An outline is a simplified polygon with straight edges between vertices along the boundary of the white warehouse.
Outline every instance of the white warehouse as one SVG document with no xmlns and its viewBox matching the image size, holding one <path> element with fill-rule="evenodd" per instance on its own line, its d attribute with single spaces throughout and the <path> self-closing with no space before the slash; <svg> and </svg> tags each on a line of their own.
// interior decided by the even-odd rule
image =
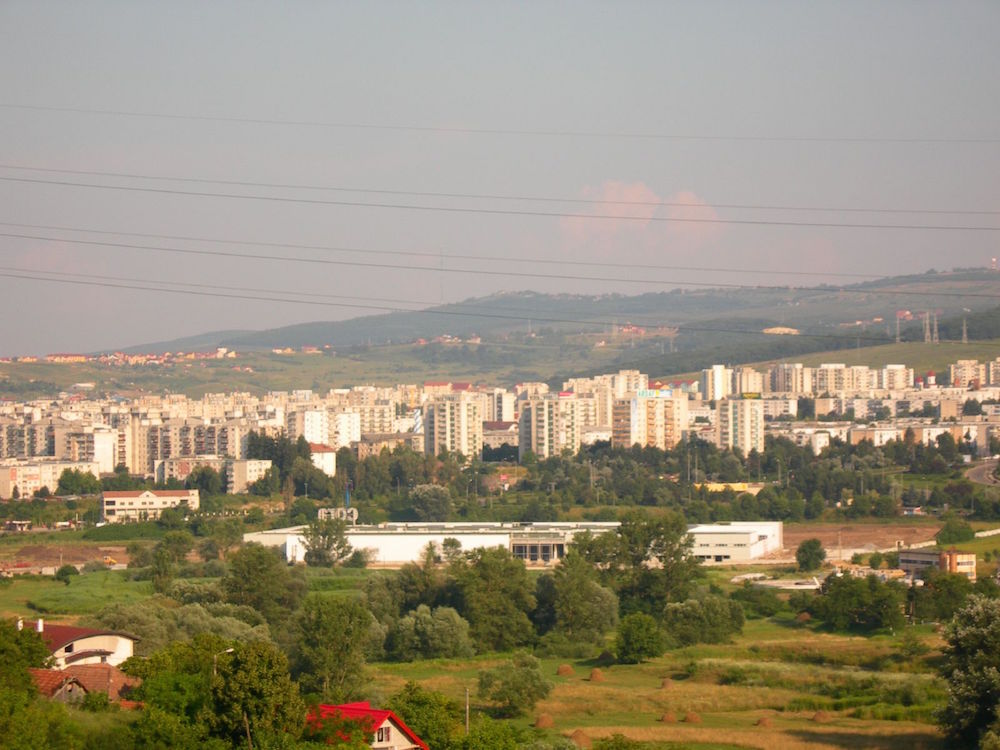
<svg viewBox="0 0 1000 750">
<path fill-rule="evenodd" d="M 428 544 L 433 544 L 440 554 L 445 539 L 456 539 L 464 551 L 479 548 L 503 547 L 530 566 L 545 566 L 554 564 L 564 557 L 575 535 L 587 532 L 598 535 L 618 528 L 618 522 L 556 522 L 534 523 L 469 522 L 465 523 L 388 523 L 372 526 L 347 526 L 347 540 L 354 549 L 367 551 L 371 564 L 386 567 L 395 567 L 420 560 Z M 692 554 L 705 562 L 726 563 L 748 562 L 783 549 L 782 522 L 733 522 L 690 526 L 689 531 L 693 538 Z M 303 542 L 303 526 L 244 534 L 244 541 L 282 549 L 289 563 L 303 562 L 306 549 Z"/>
<path fill-rule="evenodd" d="M 697 525 L 689 527 L 689 532 L 693 538 L 692 553 L 704 562 L 719 563 L 742 563 L 761 558 L 773 552 L 780 552 L 783 547 L 783 522 L 728 522 L 722 523 Z"/>
</svg>

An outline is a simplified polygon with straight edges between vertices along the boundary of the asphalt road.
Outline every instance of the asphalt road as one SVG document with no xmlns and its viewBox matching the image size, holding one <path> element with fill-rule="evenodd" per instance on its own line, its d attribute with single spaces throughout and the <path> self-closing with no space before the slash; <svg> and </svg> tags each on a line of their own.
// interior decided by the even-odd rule
<svg viewBox="0 0 1000 750">
<path fill-rule="evenodd" d="M 1000 481 L 993 475 L 997 467 L 998 461 L 994 460 L 990 460 L 971 468 L 966 472 L 966 476 L 970 481 L 981 484 L 990 485 L 1000 485 Z"/>
</svg>

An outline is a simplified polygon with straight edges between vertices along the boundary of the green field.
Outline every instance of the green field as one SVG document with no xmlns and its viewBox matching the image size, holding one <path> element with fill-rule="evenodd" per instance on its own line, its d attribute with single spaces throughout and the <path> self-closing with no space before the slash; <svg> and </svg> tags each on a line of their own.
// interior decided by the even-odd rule
<svg viewBox="0 0 1000 750">
<path fill-rule="evenodd" d="M 147 581 L 129 581 L 127 571 L 112 571 L 108 570 L 83 574 L 72 578 L 68 586 L 47 576 L 20 576 L 14 579 L 4 579 L 0 584 L 0 612 L 6 616 L 15 615 L 21 616 L 56 615 L 61 618 L 95 614 L 107 606 L 118 603 L 133 603 L 144 600 L 153 594 L 152 585 Z"/>
<path fill-rule="evenodd" d="M 686 747 L 744 747 L 776 749 L 864 747 L 879 748 L 940 748 L 946 747 L 931 719 L 934 702 L 940 698 L 942 687 L 925 662 L 908 664 L 898 657 L 898 638 L 888 637 L 863 638 L 826 634 L 784 618 L 774 621 L 748 621 L 743 634 L 732 644 L 683 648 L 644 664 L 600 667 L 601 678 L 592 678 L 595 662 L 548 658 L 541 661 L 555 688 L 530 714 L 515 721 L 528 728 L 542 715 L 552 718 L 552 729 L 537 730 L 542 736 L 569 736 L 580 729 L 592 739 L 617 733 L 646 742 L 680 742 Z M 381 694 L 390 695 L 411 679 L 463 702 L 468 687 L 475 707 L 476 672 L 500 661 L 494 656 L 471 659 L 371 665 L 375 683 Z M 928 645 L 936 644 L 936 637 L 927 629 L 916 630 Z M 573 675 L 556 676 L 559 664 L 571 664 Z"/>
</svg>

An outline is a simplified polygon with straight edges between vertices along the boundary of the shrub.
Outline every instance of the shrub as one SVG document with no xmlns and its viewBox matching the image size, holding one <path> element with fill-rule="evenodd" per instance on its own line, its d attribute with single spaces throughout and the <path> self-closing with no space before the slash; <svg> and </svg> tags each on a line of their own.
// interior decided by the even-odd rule
<svg viewBox="0 0 1000 750">
<path fill-rule="evenodd" d="M 639 663 L 647 659 L 660 656 L 664 650 L 664 636 L 658 624 L 654 618 L 648 615 L 639 613 L 629 615 L 622 619 L 619 625 L 616 642 L 616 652 L 617 660 L 622 663 Z"/>
<path fill-rule="evenodd" d="M 478 683 L 478 692 L 481 697 L 495 704 L 500 715 L 509 716 L 516 716 L 532 709 L 538 701 L 546 697 L 551 690 L 551 683 L 543 676 L 538 659 L 526 654 L 519 654 L 510 661 L 492 669 L 479 672 Z"/>
</svg>

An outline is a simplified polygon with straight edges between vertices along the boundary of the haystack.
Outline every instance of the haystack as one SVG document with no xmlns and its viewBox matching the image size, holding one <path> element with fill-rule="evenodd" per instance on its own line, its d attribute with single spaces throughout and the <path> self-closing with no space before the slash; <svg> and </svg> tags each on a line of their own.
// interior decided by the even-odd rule
<svg viewBox="0 0 1000 750">
<path fill-rule="evenodd" d="M 760 727 L 766 728 L 772 726 L 772 722 L 771 718 L 766 716 L 762 716 L 755 721 L 755 726 Z"/>
<path fill-rule="evenodd" d="M 554 721 L 551 715 L 547 714 L 540 714 L 536 719 L 533 727 L 540 729 L 548 729 L 554 727 Z"/>
<path fill-rule="evenodd" d="M 816 711 L 811 720 L 816 723 L 828 723 L 831 719 L 831 715 L 825 711 Z"/>
<path fill-rule="evenodd" d="M 668 723 L 672 724 L 677 722 L 677 716 L 672 712 L 668 711 L 661 716 L 660 721 L 664 723 Z"/>
<path fill-rule="evenodd" d="M 687 712 L 684 717 L 684 723 L 696 724 L 701 723 L 701 717 L 697 713 L 693 712 Z"/>
<path fill-rule="evenodd" d="M 570 740 L 579 748 L 590 748 L 592 745 L 592 739 L 582 730 L 577 728 L 570 736 Z"/>
<path fill-rule="evenodd" d="M 595 683 L 604 682 L 605 679 L 602 671 L 598 668 L 593 668 L 590 673 L 589 681 Z"/>
<path fill-rule="evenodd" d="M 569 664 L 560 664 L 557 669 L 557 676 L 572 676 L 574 673 L 574 668 Z"/>
</svg>

